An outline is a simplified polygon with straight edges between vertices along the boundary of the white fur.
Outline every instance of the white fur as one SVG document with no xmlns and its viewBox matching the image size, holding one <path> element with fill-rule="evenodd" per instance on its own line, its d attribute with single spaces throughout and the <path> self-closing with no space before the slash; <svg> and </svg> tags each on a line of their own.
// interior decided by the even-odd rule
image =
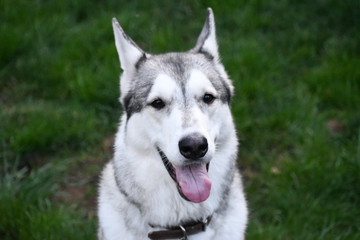
<svg viewBox="0 0 360 240">
<path fill-rule="evenodd" d="M 141 49 L 140 49 L 135 45 L 131 42 L 129 42 L 120 25 L 114 17 L 113 22 L 113 27 L 116 47 L 118 52 L 122 52 L 119 56 L 121 67 L 124 71 L 133 71 L 134 69 L 135 64 L 140 57 L 144 54 Z"/>
<path fill-rule="evenodd" d="M 204 42 L 202 48 L 203 46 L 203 49 L 213 55 L 216 60 L 219 60 L 218 48 L 216 38 L 216 31 L 214 17 L 212 11 L 210 11 L 208 18 L 210 27 L 209 30 L 209 35 Z"/>
<path fill-rule="evenodd" d="M 206 231 L 189 236 L 189 240 L 243 240 L 247 221 L 247 209 L 240 176 L 235 163 L 238 144 L 234 125 L 228 104 L 223 102 L 219 98 L 219 94 L 201 69 L 189 69 L 189 75 L 185 85 L 186 95 L 178 82 L 169 75 L 161 71 L 156 76 L 146 100 L 146 105 L 138 112 L 134 112 L 130 118 L 124 113 L 115 140 L 115 151 L 113 160 L 108 163 L 102 173 L 100 182 L 98 211 L 99 219 L 99 239 L 106 240 L 137 240 L 148 239 L 147 234 L 152 231 L 164 229 L 168 226 L 177 226 L 183 222 L 194 221 L 205 218 L 211 215 L 212 219 Z M 200 133 L 208 140 L 208 150 L 203 160 L 210 163 L 209 174 L 212 184 L 210 195 L 208 199 L 200 203 L 193 203 L 185 200 L 180 196 L 175 183 L 164 166 L 156 147 L 160 148 L 174 166 L 181 166 L 186 159 L 180 154 L 178 144 L 183 137 L 194 132 Z M 114 26 L 116 42 L 122 67 L 125 71 L 121 78 L 122 84 L 122 95 L 129 91 L 132 73 L 128 74 L 126 69 L 134 69 L 134 65 L 143 52 L 129 42 L 128 37 L 124 37 L 121 27 L 115 21 Z M 203 42 L 203 46 L 213 54 L 217 48 L 213 15 L 210 9 L 209 16 L 211 32 Z M 158 110 L 148 105 L 157 98 L 162 99 L 166 105 L 164 109 Z M 215 96 L 216 100 L 210 105 L 203 102 L 201 97 L 209 93 Z M 230 90 L 232 87 L 221 64 L 217 62 L 216 69 L 229 84 Z M 228 188 L 228 193 L 223 192 Z"/>
<path fill-rule="evenodd" d="M 160 97 L 168 103 L 171 103 L 172 99 L 172 95 L 173 97 L 177 88 L 176 84 L 172 78 L 171 77 L 165 74 L 159 74 L 155 80 L 152 88 L 151 92 L 148 97 L 148 102 L 150 103 L 154 100 Z"/>
<path fill-rule="evenodd" d="M 187 87 L 188 90 L 189 88 L 190 93 L 197 98 L 202 98 L 202 97 L 205 93 L 209 93 L 218 98 L 217 93 L 213 86 L 207 77 L 200 71 L 196 69 L 192 70 L 190 75 Z"/>
</svg>

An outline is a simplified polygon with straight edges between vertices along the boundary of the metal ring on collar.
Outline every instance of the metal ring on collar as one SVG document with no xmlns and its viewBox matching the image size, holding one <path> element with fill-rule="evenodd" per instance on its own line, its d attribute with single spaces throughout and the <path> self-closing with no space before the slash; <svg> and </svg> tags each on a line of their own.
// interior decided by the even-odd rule
<svg viewBox="0 0 360 240">
<path fill-rule="evenodd" d="M 179 227 L 182 231 L 184 236 L 183 235 L 183 239 L 182 237 L 181 240 L 188 240 L 188 238 L 186 230 L 182 225 L 179 225 Z"/>
</svg>

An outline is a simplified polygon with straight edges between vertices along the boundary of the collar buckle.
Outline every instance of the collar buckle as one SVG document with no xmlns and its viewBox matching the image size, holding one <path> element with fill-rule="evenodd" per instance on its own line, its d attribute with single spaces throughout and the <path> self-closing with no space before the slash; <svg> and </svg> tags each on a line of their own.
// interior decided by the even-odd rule
<svg viewBox="0 0 360 240">
<path fill-rule="evenodd" d="M 179 240 L 188 240 L 188 238 L 186 230 L 182 225 L 179 225 L 179 227 L 181 230 L 183 234 L 183 237 Z"/>
</svg>

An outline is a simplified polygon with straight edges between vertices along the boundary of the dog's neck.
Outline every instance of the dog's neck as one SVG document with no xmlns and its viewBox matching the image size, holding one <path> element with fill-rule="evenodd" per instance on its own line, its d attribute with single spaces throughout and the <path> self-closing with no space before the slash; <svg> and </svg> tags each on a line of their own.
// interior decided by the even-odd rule
<svg viewBox="0 0 360 240">
<path fill-rule="evenodd" d="M 166 230 L 153 231 L 148 234 L 149 239 L 158 239 L 156 240 L 163 239 L 188 239 L 188 236 L 196 234 L 205 231 L 211 220 L 212 216 L 210 216 L 201 221 L 195 221 L 168 228 L 164 229 Z M 151 227 L 155 227 L 153 226 L 150 224 Z"/>
</svg>

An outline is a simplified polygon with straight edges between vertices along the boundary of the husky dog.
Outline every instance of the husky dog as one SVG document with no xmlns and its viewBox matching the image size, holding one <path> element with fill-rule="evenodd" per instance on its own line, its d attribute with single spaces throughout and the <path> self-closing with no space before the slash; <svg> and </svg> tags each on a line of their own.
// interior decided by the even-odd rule
<svg viewBox="0 0 360 240">
<path fill-rule="evenodd" d="M 247 209 L 240 176 L 236 163 L 238 142 L 233 121 L 229 107 L 229 102 L 233 92 L 233 86 L 220 61 L 215 33 L 215 25 L 213 11 L 209 8 L 204 26 L 194 48 L 186 52 L 151 55 L 140 49 L 125 33 L 114 17 L 113 26 L 118 54 L 123 72 L 120 79 L 121 100 L 124 110 L 118 132 L 116 136 L 114 157 L 106 166 L 102 174 L 99 192 L 98 207 L 99 224 L 98 237 L 105 240 L 180 239 L 205 240 L 243 240 L 247 221 Z"/>
</svg>

